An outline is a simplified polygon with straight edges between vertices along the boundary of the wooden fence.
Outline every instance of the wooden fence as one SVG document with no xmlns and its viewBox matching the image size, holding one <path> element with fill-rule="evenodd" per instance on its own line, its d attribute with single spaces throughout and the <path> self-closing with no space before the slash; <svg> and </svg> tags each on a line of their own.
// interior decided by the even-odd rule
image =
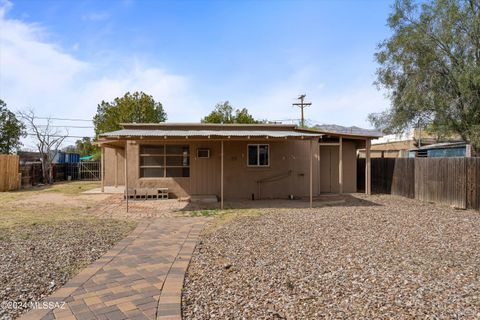
<svg viewBox="0 0 480 320">
<path fill-rule="evenodd" d="M 471 208 L 480 210 L 480 158 L 378 158 L 372 160 L 372 192 L 392 194 L 432 202 L 437 202 L 460 208 Z M 365 186 L 361 184 L 364 179 L 364 159 L 358 159 L 357 165 L 358 179 L 358 190 L 363 190 Z"/>
<path fill-rule="evenodd" d="M 43 183 L 42 167 L 42 163 L 40 162 L 31 162 L 26 164 L 20 165 L 21 179 L 21 187 L 23 188 L 27 188 Z"/>
<path fill-rule="evenodd" d="M 0 155 L 0 192 L 6 191 L 17 190 L 20 188 L 28 188 L 43 183 L 42 166 L 42 162 L 29 162 L 25 164 L 19 165 L 19 157 L 16 155 Z M 53 182 L 73 180 L 82 180 L 95 181 L 101 179 L 101 166 L 99 161 L 88 161 L 88 162 L 56 164 L 53 167 Z"/>
<path fill-rule="evenodd" d="M 19 181 L 19 157 L 16 155 L 0 155 L 0 192 L 14 190 L 18 190 L 20 182 Z"/>
</svg>

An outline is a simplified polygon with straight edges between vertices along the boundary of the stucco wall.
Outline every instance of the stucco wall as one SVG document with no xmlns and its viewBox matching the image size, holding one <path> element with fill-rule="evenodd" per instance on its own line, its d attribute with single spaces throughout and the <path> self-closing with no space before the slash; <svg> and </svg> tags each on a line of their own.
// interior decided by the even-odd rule
<svg viewBox="0 0 480 320">
<path fill-rule="evenodd" d="M 125 174 L 124 169 L 125 158 L 123 149 L 117 149 L 106 147 L 105 150 L 105 185 L 110 186 L 115 186 L 115 174 L 117 171 L 117 185 L 124 185 L 124 178 Z"/>
<path fill-rule="evenodd" d="M 306 140 L 273 141 L 252 139 L 248 141 L 236 141 L 228 140 L 224 141 L 224 189 L 225 199 L 250 199 L 253 193 L 255 198 L 285 198 L 291 194 L 304 197 L 309 195 L 309 166 L 310 142 Z M 171 144 L 188 144 L 190 148 L 190 177 L 166 178 L 139 178 L 139 145 L 147 143 L 130 141 L 128 145 L 127 153 L 128 157 L 129 187 L 168 187 L 175 196 L 180 197 L 191 195 L 212 194 L 220 195 L 220 163 L 221 145 L 220 141 L 189 141 L 167 142 Z M 353 141 L 344 140 L 343 149 L 344 175 L 344 192 L 356 192 L 356 146 Z M 115 177 L 115 157 L 117 160 L 118 185 L 124 185 L 124 150 L 119 149 L 116 157 L 114 148 L 105 148 L 105 185 L 114 185 Z M 247 167 L 247 144 L 270 144 L 270 167 Z M 318 196 L 320 185 L 320 179 L 325 180 L 327 176 L 320 175 L 321 162 L 318 144 L 313 142 L 313 194 Z M 196 159 L 196 152 L 197 148 L 209 148 L 212 156 L 208 159 Z M 332 192 L 338 192 L 338 146 L 337 157 L 329 178 L 337 182 L 337 189 Z M 264 181 L 258 185 L 257 181 L 266 179 L 270 181 Z M 165 143 L 161 140 L 158 144 Z"/>
<path fill-rule="evenodd" d="M 305 196 L 309 195 L 309 166 L 310 142 L 305 140 L 277 141 L 273 142 L 265 141 L 252 141 L 247 142 L 239 141 L 226 141 L 224 145 L 225 149 L 225 167 L 224 171 L 225 177 L 225 198 L 235 198 L 250 199 L 253 193 L 255 198 L 261 197 L 262 198 L 286 198 L 291 194 L 295 196 Z M 270 167 L 247 167 L 247 145 L 257 143 L 270 145 Z M 318 184 L 314 182 L 318 180 L 318 149 L 315 142 L 313 149 L 314 154 L 313 175 L 314 179 L 313 188 L 314 195 L 318 194 Z M 259 187 L 257 181 L 262 180 Z"/>
</svg>

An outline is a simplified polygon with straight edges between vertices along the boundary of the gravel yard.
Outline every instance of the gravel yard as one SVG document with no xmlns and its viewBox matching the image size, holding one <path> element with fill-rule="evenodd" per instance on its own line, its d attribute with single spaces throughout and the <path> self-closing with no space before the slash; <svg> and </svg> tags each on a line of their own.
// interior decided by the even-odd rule
<svg viewBox="0 0 480 320">
<path fill-rule="evenodd" d="M 391 318 L 480 319 L 480 212 L 463 211 L 393 196 L 381 195 L 366 198 L 358 194 L 355 199 L 348 200 L 344 205 L 311 209 L 258 209 L 258 213 L 232 219 L 216 218 L 205 231 L 196 249 L 185 280 L 182 304 L 184 317 L 188 319 L 229 318 L 266 319 L 371 318 Z"/>
<path fill-rule="evenodd" d="M 70 278 L 87 265 L 97 259 L 112 246 L 127 235 L 132 229 L 132 224 L 123 221 L 93 220 L 77 220 L 51 224 L 41 224 L 11 229 L 0 229 L 0 301 L 4 303 L 0 310 L 0 319 L 11 319 L 22 313 L 24 304 L 41 300 L 63 285 Z M 23 306 L 19 309 L 8 306 L 7 302 L 15 302 Z"/>
<path fill-rule="evenodd" d="M 102 195 L 91 197 L 82 196 L 78 194 L 87 186 L 91 187 L 91 183 L 72 183 L 68 184 L 59 184 L 41 189 L 18 192 L 0 193 L 0 319 L 13 319 L 28 309 L 28 303 L 40 301 L 60 287 L 81 269 L 98 258 L 115 244 L 131 232 L 136 225 L 132 221 L 96 218 L 84 213 L 100 204 L 107 198 Z"/>
</svg>

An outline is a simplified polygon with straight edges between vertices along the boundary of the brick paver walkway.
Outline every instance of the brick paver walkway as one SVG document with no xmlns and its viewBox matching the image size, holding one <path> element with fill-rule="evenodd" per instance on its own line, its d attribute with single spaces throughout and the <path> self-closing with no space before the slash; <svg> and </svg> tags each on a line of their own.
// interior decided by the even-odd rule
<svg viewBox="0 0 480 320">
<path fill-rule="evenodd" d="M 198 237 L 206 220 L 201 218 L 164 218 L 141 223 L 132 234 L 120 242 L 111 250 L 68 282 L 48 298 L 45 302 L 54 302 L 63 307 L 52 310 L 44 309 L 31 310 L 20 319 L 44 319 L 75 319 L 82 320 L 105 319 L 109 320 L 130 319 L 181 319 L 181 292 L 184 276 Z"/>
</svg>

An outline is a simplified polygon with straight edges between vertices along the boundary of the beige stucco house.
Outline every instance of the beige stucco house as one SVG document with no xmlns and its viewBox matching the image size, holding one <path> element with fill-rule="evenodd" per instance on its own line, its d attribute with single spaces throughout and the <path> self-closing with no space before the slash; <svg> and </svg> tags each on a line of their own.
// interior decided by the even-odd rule
<svg viewBox="0 0 480 320">
<path fill-rule="evenodd" d="M 180 197 L 211 195 L 217 196 L 223 207 L 223 200 L 248 199 L 285 199 L 291 196 L 310 199 L 310 204 L 314 198 L 322 193 L 347 193 L 356 192 L 356 155 L 357 149 L 365 148 L 369 151 L 371 136 L 333 133 L 298 128 L 294 125 L 272 124 L 214 124 L 159 123 L 155 124 L 123 124 L 123 129 L 117 131 L 101 134 L 97 143 L 101 146 L 103 167 L 102 186 L 113 186 L 126 185 L 130 188 L 168 188 L 169 196 Z M 366 192 L 370 191 L 370 179 L 366 178 Z M 367 173 L 369 169 L 370 162 L 366 161 Z"/>
</svg>

